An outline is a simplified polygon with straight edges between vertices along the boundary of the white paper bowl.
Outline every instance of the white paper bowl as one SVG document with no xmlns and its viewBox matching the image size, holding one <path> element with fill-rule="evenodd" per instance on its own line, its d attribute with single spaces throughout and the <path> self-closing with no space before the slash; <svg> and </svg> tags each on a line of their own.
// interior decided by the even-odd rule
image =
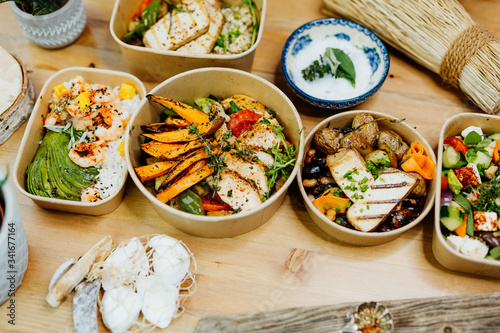
<svg viewBox="0 0 500 333">
<path fill-rule="evenodd" d="M 328 219 L 317 210 L 309 199 L 303 185 L 302 170 L 302 165 L 297 176 L 298 185 L 310 217 L 325 233 L 340 241 L 354 245 L 365 246 L 379 245 L 395 239 L 421 222 L 430 211 L 433 206 L 436 187 L 436 177 L 431 181 L 427 183 L 427 197 L 422 211 L 418 217 L 410 223 L 400 228 L 386 232 L 363 232 L 342 226 Z M 353 119 L 356 114 L 363 113 L 369 113 L 375 118 L 383 118 L 398 119 L 390 115 L 373 111 L 360 110 L 358 111 L 349 111 L 343 112 L 325 119 L 308 133 L 303 151 L 307 152 L 313 141 L 314 135 L 319 129 L 327 127 L 350 127 Z M 393 123 L 385 121 L 381 121 L 377 123 L 381 130 L 392 130 L 399 134 L 409 144 L 412 142 L 418 142 L 425 150 L 428 155 L 435 163 L 436 159 L 432 148 L 429 144 L 417 131 L 408 124 L 404 122 L 398 123 Z"/>
<path fill-rule="evenodd" d="M 163 203 L 155 197 L 154 189 L 150 187 L 145 187 L 136 174 L 134 168 L 141 165 L 141 151 L 140 144 L 144 141 L 141 135 L 141 125 L 158 122 L 161 108 L 145 99 L 141 103 L 138 111 L 132 118 L 129 125 L 131 129 L 130 134 L 126 137 L 125 152 L 130 175 L 136 185 L 151 203 L 156 211 L 170 224 L 181 231 L 197 236 L 215 238 L 230 237 L 248 232 L 264 224 L 279 208 L 291 183 L 297 174 L 299 167 L 297 163 L 290 174 L 289 178 L 282 187 L 267 200 L 256 208 L 248 211 L 226 216 L 203 216 L 191 214 L 175 209 Z M 228 97 L 235 94 L 245 94 L 259 101 L 277 113 L 277 118 L 283 127 L 287 139 L 299 148 L 297 154 L 297 161 L 302 160 L 303 148 L 303 136 L 301 119 L 294 106 L 285 94 L 269 82 L 255 75 L 239 70 L 224 68 L 204 68 L 186 72 L 170 78 L 151 90 L 150 94 L 162 96 L 185 102 L 192 102 L 199 97 L 205 97 L 211 95 Z"/>
<path fill-rule="evenodd" d="M 115 194 L 97 202 L 90 203 L 43 197 L 34 195 L 26 191 L 26 172 L 28 165 L 32 162 L 41 141 L 45 133 L 43 126 L 43 117 L 47 115 L 49 111 L 48 106 L 51 100 L 51 95 L 55 86 L 63 82 L 67 82 L 77 75 L 81 76 L 88 82 L 105 84 L 114 87 L 118 86 L 124 82 L 132 84 L 141 98 L 145 96 L 146 91 L 142 82 L 135 77 L 127 73 L 117 71 L 80 67 L 72 67 L 60 71 L 51 76 L 46 82 L 42 88 L 31 115 L 24 134 L 16 160 L 14 167 L 14 181 L 17 188 L 21 193 L 31 199 L 38 205 L 43 208 L 67 212 L 90 215 L 100 215 L 109 213 L 115 209 L 121 202 L 125 188 L 127 177 L 124 177 L 122 182 L 115 185 L 120 188 Z"/>
<path fill-rule="evenodd" d="M 441 190 L 441 178 L 438 177 L 436 186 L 435 207 L 435 215 L 433 232 L 432 247 L 434 256 L 441 265 L 451 270 L 493 277 L 500 278 L 500 261 L 496 260 L 476 258 L 464 255 L 450 247 L 446 242 L 441 231 L 440 214 Z M 500 132 L 500 116 L 469 113 L 462 113 L 452 117 L 446 121 L 441 130 L 438 151 L 437 173 L 441 174 L 442 164 L 443 140 L 448 137 L 459 135 L 463 129 L 469 126 L 475 126 L 479 127 L 487 134 Z"/>
<path fill-rule="evenodd" d="M 369 29 L 357 23 L 348 20 L 336 18 L 323 18 L 306 23 L 294 31 L 286 42 L 282 52 L 282 69 L 288 84 L 297 96 L 315 106 L 328 109 L 343 109 L 355 106 L 365 101 L 378 91 L 387 77 L 390 62 L 388 53 L 382 41 Z M 308 93 L 299 87 L 299 82 L 302 78 L 302 67 L 297 67 L 304 52 L 317 54 L 317 58 L 324 53 L 325 49 L 318 50 L 317 45 L 322 45 L 325 38 L 331 39 L 330 47 L 334 47 L 340 43 L 348 43 L 356 49 L 367 58 L 369 65 L 367 69 L 370 73 L 356 73 L 357 77 L 365 75 L 365 80 L 369 81 L 364 89 L 355 95 L 342 98 L 329 99 L 321 97 L 313 92 Z"/>
</svg>

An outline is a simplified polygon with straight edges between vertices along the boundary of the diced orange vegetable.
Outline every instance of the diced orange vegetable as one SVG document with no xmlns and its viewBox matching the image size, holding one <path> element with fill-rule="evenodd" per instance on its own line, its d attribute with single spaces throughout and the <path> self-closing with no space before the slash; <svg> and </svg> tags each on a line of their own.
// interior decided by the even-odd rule
<svg viewBox="0 0 500 333">
<path fill-rule="evenodd" d="M 315 207 L 324 215 L 332 221 L 335 217 L 337 212 L 341 213 L 345 213 L 347 206 L 350 201 L 348 198 L 344 198 L 333 196 L 328 195 L 324 195 L 316 199 L 312 202 Z"/>
<path fill-rule="evenodd" d="M 117 149 L 120 153 L 121 156 L 124 156 L 124 141 L 121 141 L 120 144 Z"/>
<path fill-rule="evenodd" d="M 58 85 L 54 87 L 54 90 L 58 97 L 62 97 L 67 96 L 69 92 L 68 91 L 65 85 L 61 83 L 61 84 Z"/>
<path fill-rule="evenodd" d="M 463 238 L 466 234 L 467 220 L 467 214 L 464 214 L 463 223 L 457 228 L 454 231 L 457 235 Z"/>
<path fill-rule="evenodd" d="M 83 109 L 89 107 L 92 103 L 91 99 L 92 93 L 90 92 L 81 92 L 76 99 L 76 104 L 79 108 Z"/>
<path fill-rule="evenodd" d="M 136 88 L 132 85 L 128 83 L 122 83 L 118 94 L 118 97 L 123 100 L 130 99 L 131 99 L 134 97 L 136 90 Z"/>
<path fill-rule="evenodd" d="M 424 148 L 417 143 L 413 142 L 410 147 L 408 151 L 403 157 L 404 162 L 401 166 L 404 171 L 409 172 L 415 172 L 421 175 L 425 179 L 433 179 L 435 170 L 435 164 L 432 160 L 426 153 Z"/>
<path fill-rule="evenodd" d="M 500 160 L 500 141 L 499 139 L 496 143 L 493 153 L 492 158 L 493 156 L 493 162 L 496 163 Z"/>
</svg>

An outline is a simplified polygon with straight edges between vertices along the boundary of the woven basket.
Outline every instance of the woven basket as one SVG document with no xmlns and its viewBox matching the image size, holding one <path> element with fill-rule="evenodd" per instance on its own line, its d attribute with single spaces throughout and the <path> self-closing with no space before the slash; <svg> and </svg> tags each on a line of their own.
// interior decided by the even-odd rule
<svg viewBox="0 0 500 333">
<path fill-rule="evenodd" d="M 28 265 L 28 248 L 27 241 L 21 218 L 20 212 L 15 197 L 15 193 L 8 180 L 0 189 L 0 203 L 4 210 L 4 215 L 0 230 L 0 304 L 12 297 L 22 281 Z M 0 169 L 0 179 L 4 179 L 5 175 Z"/>
</svg>

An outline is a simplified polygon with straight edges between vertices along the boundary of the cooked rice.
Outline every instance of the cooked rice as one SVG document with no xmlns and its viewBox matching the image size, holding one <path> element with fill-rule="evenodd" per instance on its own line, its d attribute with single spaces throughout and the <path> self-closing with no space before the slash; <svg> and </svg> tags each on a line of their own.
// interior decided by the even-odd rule
<svg viewBox="0 0 500 333">
<path fill-rule="evenodd" d="M 211 53 L 220 54 L 238 54 L 247 50 L 251 47 L 253 23 L 250 9 L 246 6 L 230 6 L 221 9 L 224 16 L 225 22 L 221 34 L 225 44 L 226 50 L 223 47 L 216 45 Z M 232 37 L 237 30 L 241 34 L 236 38 Z"/>
</svg>

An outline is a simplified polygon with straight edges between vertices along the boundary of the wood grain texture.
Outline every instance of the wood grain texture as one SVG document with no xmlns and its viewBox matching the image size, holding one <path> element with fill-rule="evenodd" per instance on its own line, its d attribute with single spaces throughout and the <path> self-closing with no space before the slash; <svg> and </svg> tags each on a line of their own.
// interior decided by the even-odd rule
<svg viewBox="0 0 500 333">
<path fill-rule="evenodd" d="M 479 294 L 453 296 L 434 298 L 385 301 L 380 302 L 387 306 L 394 319 L 395 332 L 406 332 L 410 333 L 426 332 L 461 333 L 484 332 L 496 332 L 500 326 L 500 318 L 498 310 L 500 306 L 500 292 Z M 284 309 L 266 312 L 259 312 L 246 314 L 215 316 L 210 316 L 203 318 L 199 321 L 195 333 L 216 332 L 232 333 L 241 332 L 259 332 L 263 333 L 292 332 L 328 333 L 342 328 L 348 321 L 346 314 L 354 312 L 359 303 L 343 303 L 345 304 Z"/>
<path fill-rule="evenodd" d="M 498 280 L 449 271 L 438 264 L 431 252 L 432 226 L 432 213 L 420 224 L 393 242 L 368 248 L 363 248 L 341 243 L 326 235 L 309 219 L 296 184 L 292 184 L 281 207 L 265 225 L 247 234 L 227 239 L 206 239 L 190 236 L 175 229 L 160 217 L 130 179 L 121 205 L 110 214 L 101 216 L 78 215 L 42 209 L 20 193 L 16 194 L 28 240 L 29 252 L 28 268 L 21 287 L 16 293 L 16 326 L 8 324 L 6 304 L 0 305 L 0 332 L 73 332 L 71 295 L 58 309 L 51 308 L 45 300 L 50 279 L 57 267 L 69 258 L 77 258 L 105 235 L 110 234 L 116 244 L 135 236 L 163 233 L 181 240 L 191 249 L 198 263 L 197 292 L 186 304 L 186 312 L 165 331 L 174 332 L 193 332 L 199 320 L 206 316 L 256 312 L 298 307 L 344 305 L 345 309 L 338 314 L 339 323 L 344 321 L 345 312 L 355 304 L 371 300 L 388 302 L 403 299 L 428 298 L 500 291 Z M 119 48 L 110 35 L 109 24 L 114 0 L 84 0 L 87 16 L 87 27 L 75 44 L 63 49 L 50 51 L 39 48 L 26 38 L 7 4 L 0 5 L 0 46 L 15 54 L 25 63 L 37 95 L 47 79 L 58 70 L 74 66 L 87 66 L 126 71 L 127 67 Z M 402 54 L 389 48 L 391 65 L 388 78 L 375 96 L 355 108 L 385 112 L 399 118 L 406 118 L 436 149 L 441 126 L 450 116 L 463 112 L 479 112 L 460 92 L 443 85 L 439 77 L 410 61 Z M 297 1 L 283 0 L 269 0 L 263 39 L 257 49 L 252 72 L 275 84 L 293 101 L 301 116 L 306 134 L 319 122 L 334 112 L 311 107 L 296 97 L 286 84 L 280 65 L 281 50 L 289 35 L 303 23 L 322 17 L 322 0 Z M 500 36 L 500 0 L 463 0 L 462 4 L 478 22 Z M 26 127 L 24 123 L 0 148 L 0 167 L 7 163 L 12 167 Z M 295 273 L 288 273 L 284 263 L 294 248 L 308 253 Z M 159 82 L 144 82 L 149 90 Z M 445 311 L 455 311 L 455 304 L 451 304 Z M 100 320 L 99 332 L 107 332 Z M 481 324 L 478 316 L 471 329 Z M 469 311 L 461 315 L 468 319 Z"/>
</svg>

